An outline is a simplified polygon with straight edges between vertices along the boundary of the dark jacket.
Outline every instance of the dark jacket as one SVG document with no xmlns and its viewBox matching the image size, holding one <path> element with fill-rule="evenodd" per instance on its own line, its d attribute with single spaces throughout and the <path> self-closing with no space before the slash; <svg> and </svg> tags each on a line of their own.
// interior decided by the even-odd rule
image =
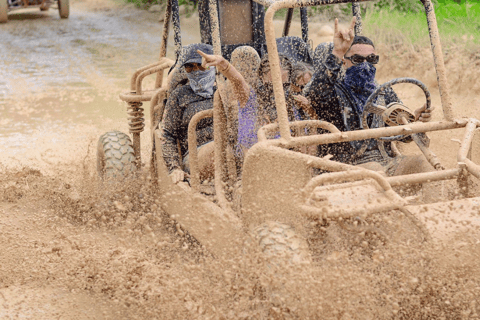
<svg viewBox="0 0 480 320">
<path fill-rule="evenodd" d="M 318 115 L 319 119 L 329 122 L 336 126 L 341 131 L 350 131 L 363 129 L 361 117 L 354 106 L 354 100 L 349 90 L 347 90 L 340 79 L 341 63 L 333 54 L 329 54 L 323 63 L 318 66 L 311 83 L 305 90 L 304 94 L 310 99 L 313 108 Z M 371 161 L 382 162 L 387 160 L 381 154 L 377 140 L 373 139 L 363 141 L 357 141 L 337 143 L 329 145 L 323 145 L 319 147 L 321 157 L 329 154 L 333 155 L 333 160 L 351 164 L 359 164 Z M 395 102 L 400 102 L 396 94 L 391 88 L 387 88 L 384 92 L 385 105 Z M 369 115 L 367 122 L 370 128 L 377 128 L 385 125 L 379 116 Z M 384 143 L 386 153 L 390 156 L 393 156 L 390 142 Z M 358 151 L 361 150 L 365 143 L 367 143 L 366 151 L 357 155 Z"/>
<path fill-rule="evenodd" d="M 197 113 L 201 111 L 213 108 L 213 98 L 205 98 L 195 94 L 189 85 L 185 85 L 175 89 L 169 97 L 165 108 L 163 122 L 163 133 L 164 139 L 162 147 L 163 156 L 170 171 L 177 168 L 182 168 L 180 161 L 180 157 L 177 144 L 177 139 L 180 143 L 180 147 L 183 158 L 188 150 L 188 125 L 193 116 Z M 197 146 L 200 146 L 208 142 L 213 141 L 213 122 L 212 118 L 201 119 L 197 126 Z"/>
</svg>

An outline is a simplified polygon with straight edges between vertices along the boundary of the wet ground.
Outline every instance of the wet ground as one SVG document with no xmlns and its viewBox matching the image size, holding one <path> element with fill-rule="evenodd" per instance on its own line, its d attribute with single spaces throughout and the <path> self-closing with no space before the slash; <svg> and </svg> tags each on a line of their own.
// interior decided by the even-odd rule
<svg viewBox="0 0 480 320">
<path fill-rule="evenodd" d="M 95 178 L 95 157 L 97 138 L 106 131 L 116 129 L 127 132 L 126 107 L 117 96 L 128 88 L 129 79 L 135 69 L 155 61 L 158 57 L 162 27 L 157 14 L 145 12 L 119 2 L 86 0 L 72 2 L 70 19 L 61 21 L 55 8 L 45 12 L 25 10 L 12 13 L 7 24 L 0 25 L 0 311 L 0 319 L 311 319 L 423 319 L 430 318 L 463 319 L 479 317 L 480 290 L 478 262 L 480 250 L 479 229 L 471 217 L 478 219 L 478 203 L 465 207 L 446 206 L 427 216 L 427 222 L 438 239 L 443 237 L 443 225 L 448 224 L 449 236 L 440 248 L 411 253 L 404 248 L 382 258 L 390 261 L 384 267 L 335 251 L 311 272 L 303 270 L 289 279 L 299 280 L 297 284 L 282 283 L 298 290 L 298 295 L 271 297 L 259 288 L 268 286 L 278 274 L 260 269 L 249 259 L 236 259 L 227 267 L 207 254 L 167 216 L 161 212 L 147 183 L 104 189 Z M 441 119 L 440 100 L 427 50 L 386 63 L 379 75 L 382 82 L 409 72 L 431 87 L 436 112 L 433 119 Z M 479 115 L 478 74 L 467 69 L 464 77 L 453 77 L 453 96 L 458 112 L 470 116 Z M 461 132 L 432 133 L 432 148 L 448 166 L 454 166 L 457 145 L 451 138 L 461 138 Z M 198 41 L 199 36 L 194 17 L 183 19 L 182 37 L 185 44 Z M 420 104 L 421 93 L 406 86 L 396 89 L 405 102 L 415 107 Z M 322 24 L 311 26 L 315 44 L 328 39 L 315 32 Z M 151 142 L 143 135 L 143 155 L 146 160 Z M 169 40 L 169 56 L 173 55 L 173 39 Z M 455 62 L 447 59 L 450 75 Z M 420 266 L 409 262 L 429 260 Z M 408 146 L 406 152 L 415 152 L 414 147 Z"/>
</svg>

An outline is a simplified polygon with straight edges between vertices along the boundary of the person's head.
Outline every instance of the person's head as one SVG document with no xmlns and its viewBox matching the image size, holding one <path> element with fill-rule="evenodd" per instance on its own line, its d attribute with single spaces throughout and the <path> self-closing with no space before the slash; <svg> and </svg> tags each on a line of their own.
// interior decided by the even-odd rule
<svg viewBox="0 0 480 320">
<path fill-rule="evenodd" d="M 313 66 L 302 62 L 298 62 L 293 65 L 292 69 L 291 78 L 290 83 L 291 81 L 291 87 L 292 91 L 297 93 L 302 91 L 304 87 L 311 79 L 313 75 Z"/>
<path fill-rule="evenodd" d="M 215 67 L 206 68 L 202 67 L 202 56 L 196 51 L 199 50 L 207 54 L 213 54 L 213 49 L 211 45 L 201 43 L 199 44 L 194 44 L 184 47 L 182 66 L 186 73 L 191 89 L 198 95 L 206 98 L 210 98 L 213 96 L 213 92 L 215 79 Z"/>
<path fill-rule="evenodd" d="M 268 83 L 272 83 L 272 78 L 270 68 L 269 60 L 267 54 L 262 59 L 258 71 L 259 78 L 264 85 Z M 279 54 L 280 63 L 281 69 L 282 81 L 284 84 L 289 82 L 292 69 L 292 65 L 290 61 L 285 55 Z"/>
<path fill-rule="evenodd" d="M 207 54 L 213 54 L 213 50 L 212 46 L 207 44 L 200 43 L 198 44 L 194 44 L 184 47 L 182 66 L 187 74 L 192 72 L 199 71 L 204 71 L 207 69 L 202 66 L 202 56 L 196 51 L 199 50 Z"/>
<path fill-rule="evenodd" d="M 355 37 L 351 46 L 344 56 L 343 60 L 344 68 L 348 69 L 353 66 L 360 64 L 366 61 L 372 65 L 378 64 L 379 59 L 376 53 L 374 45 L 372 41 L 368 38 L 364 36 L 355 36 Z"/>
<path fill-rule="evenodd" d="M 346 68 L 345 76 L 343 82 L 345 85 L 354 91 L 356 95 L 368 96 L 376 87 L 375 81 L 376 69 L 375 65 L 378 63 L 379 59 L 372 41 L 368 38 L 363 36 L 355 36 L 353 43 L 349 49 L 345 54 L 343 58 L 344 67 Z"/>
</svg>

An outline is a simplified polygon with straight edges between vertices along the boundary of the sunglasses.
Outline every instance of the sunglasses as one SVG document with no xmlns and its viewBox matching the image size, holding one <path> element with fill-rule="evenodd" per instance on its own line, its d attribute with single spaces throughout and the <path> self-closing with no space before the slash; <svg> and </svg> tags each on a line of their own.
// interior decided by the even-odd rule
<svg viewBox="0 0 480 320">
<path fill-rule="evenodd" d="M 207 70 L 200 64 L 196 63 L 186 63 L 185 65 L 184 63 L 184 68 L 187 73 L 189 73 L 193 71 L 197 71 L 198 70 L 203 71 Z"/>
<path fill-rule="evenodd" d="M 348 60 L 349 60 L 355 65 L 363 63 L 365 61 L 366 61 L 371 64 L 377 64 L 379 61 L 379 56 L 377 55 L 371 54 L 366 57 L 356 54 L 353 55 L 349 57 L 343 57 Z"/>
</svg>

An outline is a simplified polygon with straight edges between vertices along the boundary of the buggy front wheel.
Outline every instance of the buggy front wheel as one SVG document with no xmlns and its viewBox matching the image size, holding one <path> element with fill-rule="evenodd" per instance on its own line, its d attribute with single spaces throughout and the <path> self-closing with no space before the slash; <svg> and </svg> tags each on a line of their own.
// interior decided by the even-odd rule
<svg viewBox="0 0 480 320">
<path fill-rule="evenodd" d="M 131 140 L 129 136 L 119 131 L 115 131 L 111 132 L 107 132 L 99 138 L 97 149 L 97 170 L 100 177 L 105 180 L 114 179 L 121 179 L 133 175 L 136 170 L 134 150 L 133 149 Z"/>
<path fill-rule="evenodd" d="M 6 23 L 8 20 L 8 0 L 0 0 L 0 23 Z"/>
<path fill-rule="evenodd" d="M 58 0 L 58 4 L 59 14 L 62 19 L 65 19 L 69 17 L 69 0 Z M 0 0 L 1 1 L 3 0 Z"/>
</svg>

